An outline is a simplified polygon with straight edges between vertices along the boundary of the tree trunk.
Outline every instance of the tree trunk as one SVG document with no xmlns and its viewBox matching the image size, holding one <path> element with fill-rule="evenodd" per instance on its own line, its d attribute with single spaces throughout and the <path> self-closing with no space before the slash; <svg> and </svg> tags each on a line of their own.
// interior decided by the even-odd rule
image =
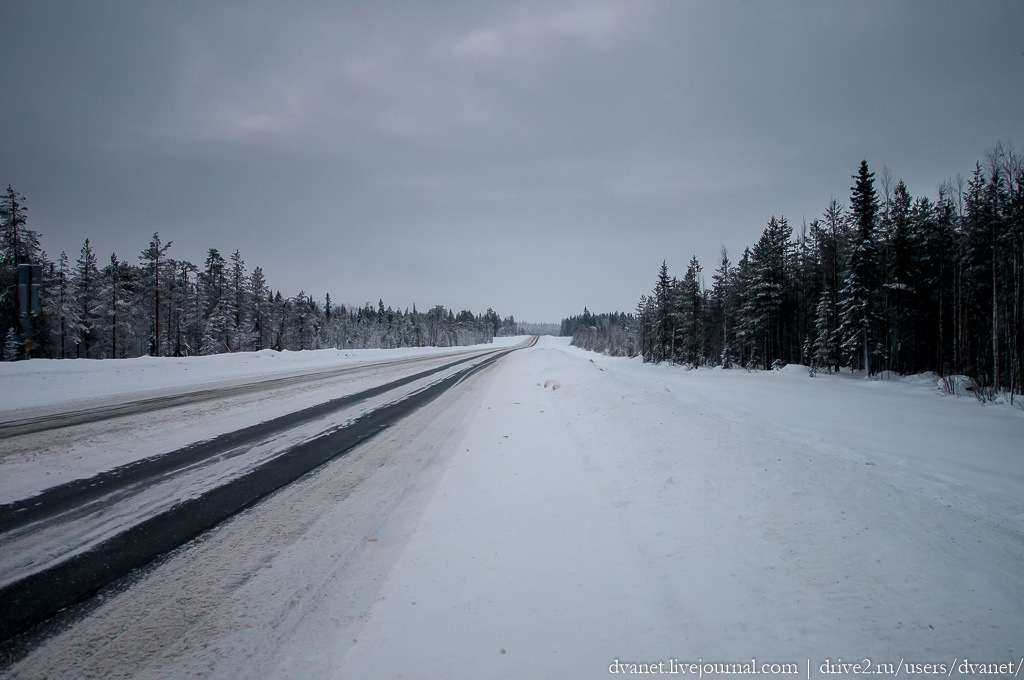
<svg viewBox="0 0 1024 680">
<path fill-rule="evenodd" d="M 869 379 L 871 374 L 870 369 L 870 364 L 869 339 L 867 330 L 866 328 L 862 330 L 864 343 L 864 360 L 865 378 Z"/>
<path fill-rule="evenodd" d="M 996 249 L 994 244 L 993 246 L 992 282 L 993 290 L 992 310 L 993 360 L 993 387 L 996 394 L 1000 391 L 1000 386 L 999 334 L 997 282 L 997 272 Z"/>
</svg>

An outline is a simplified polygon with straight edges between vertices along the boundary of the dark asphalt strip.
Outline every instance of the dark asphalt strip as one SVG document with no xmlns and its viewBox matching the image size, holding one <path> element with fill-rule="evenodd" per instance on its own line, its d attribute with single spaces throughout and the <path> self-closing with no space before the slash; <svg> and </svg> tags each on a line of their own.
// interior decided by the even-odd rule
<svg viewBox="0 0 1024 680">
<path fill-rule="evenodd" d="M 187 500 L 138 524 L 84 552 L 0 589 L 0 641 L 4 641 L 53 615 L 60 610 L 83 600 L 120 577 L 194 538 L 223 520 L 254 504 L 262 498 L 348 451 L 439 396 L 448 389 L 515 350 L 506 349 L 397 401 L 364 415 L 347 425 L 321 435 L 292 449 L 257 468 L 197 498 Z"/>
<path fill-rule="evenodd" d="M 181 469 L 236 447 L 257 443 L 280 431 L 286 430 L 362 401 L 477 358 L 477 355 L 414 374 L 358 393 L 342 397 L 208 440 L 190 445 L 177 450 L 132 462 L 87 478 L 75 480 L 48 489 L 37 495 L 6 504 L 0 504 L 0 533 L 5 533 L 39 520 L 78 508 L 90 501 L 131 485 L 147 483 L 154 477 Z"/>
</svg>

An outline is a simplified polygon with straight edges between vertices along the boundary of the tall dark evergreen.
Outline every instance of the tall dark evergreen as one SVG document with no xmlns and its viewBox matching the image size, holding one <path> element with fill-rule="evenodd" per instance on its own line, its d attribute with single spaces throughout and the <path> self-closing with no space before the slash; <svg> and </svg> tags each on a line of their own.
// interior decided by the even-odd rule
<svg viewBox="0 0 1024 680">
<path fill-rule="evenodd" d="M 38 233 L 28 228 L 27 207 L 25 197 L 8 185 L 7 191 L 0 199 L 0 262 L 5 268 L 12 267 L 16 269 L 19 264 L 41 264 L 41 251 Z"/>
<path fill-rule="evenodd" d="M 912 221 L 912 200 L 904 182 L 900 179 L 893 193 L 887 224 L 884 268 L 883 299 L 882 311 L 884 347 L 883 354 L 884 368 L 904 373 L 913 365 L 915 344 L 916 284 L 919 275 L 918 258 L 919 253 L 918 234 Z"/>
<path fill-rule="evenodd" d="M 111 253 L 109 262 L 100 273 L 101 283 L 100 304 L 103 334 L 103 356 L 113 358 L 122 358 L 129 355 L 129 343 L 133 339 L 132 308 L 130 303 L 131 295 L 132 275 L 130 267 L 118 259 L 115 253 Z"/>
<path fill-rule="evenodd" d="M 690 365 L 697 365 L 701 362 L 704 337 L 704 326 L 703 322 L 705 303 L 702 287 L 701 276 L 702 268 L 697 258 L 692 256 L 683 279 L 678 286 L 678 315 L 679 341 L 675 353 Z"/>
<path fill-rule="evenodd" d="M 28 227 L 27 207 L 25 197 L 16 191 L 9 185 L 6 192 L 0 199 L 0 334 L 10 331 L 13 347 L 20 347 L 20 342 L 23 338 L 23 333 L 17 289 L 18 277 L 18 265 L 23 264 L 43 264 L 44 257 L 39 242 L 39 235 Z M 6 359 L 16 358 L 8 353 L 6 348 L 0 347 L 0 351 Z"/>
<path fill-rule="evenodd" d="M 852 189 L 850 213 L 853 241 L 850 254 L 846 284 L 841 292 L 841 322 L 840 331 L 851 365 L 864 370 L 866 375 L 871 374 L 871 357 L 874 351 L 876 316 L 877 270 L 878 266 L 875 233 L 878 208 L 878 199 L 874 187 L 874 174 L 869 172 L 867 161 L 862 161 L 858 174 L 853 176 L 856 181 Z"/>
<path fill-rule="evenodd" d="M 719 265 L 712 277 L 712 287 L 710 295 L 708 317 L 712 327 L 709 333 L 710 344 L 718 350 L 718 364 L 724 368 L 731 368 L 733 364 L 733 319 L 734 315 L 733 292 L 733 273 L 727 250 L 723 245 L 720 254 Z"/>
<path fill-rule="evenodd" d="M 203 353 L 212 354 L 230 351 L 229 334 L 231 323 L 231 312 L 228 296 L 227 262 L 216 248 L 209 248 L 200 281 L 203 291 L 203 314 L 205 333 L 202 341 Z"/>
<path fill-rule="evenodd" d="M 248 347 L 250 336 L 246 316 L 248 308 L 248 282 L 245 271 L 245 264 L 238 249 L 231 255 L 229 271 L 229 281 L 227 307 L 229 318 L 229 345 L 234 352 Z"/>
<path fill-rule="evenodd" d="M 673 352 L 674 331 L 672 313 L 672 301 L 674 285 L 668 274 L 667 262 L 663 261 L 652 297 L 654 304 L 654 319 L 655 333 L 653 347 L 654 362 L 658 362 L 671 359 Z"/>
<path fill-rule="evenodd" d="M 251 333 L 253 341 L 253 349 L 258 351 L 268 347 L 270 343 L 270 306 L 271 300 L 262 268 L 257 266 L 250 275 L 248 288 L 249 292 L 250 308 L 248 316 L 251 326 Z"/>
<path fill-rule="evenodd" d="M 57 323 L 51 323 L 52 332 L 51 345 L 55 349 L 54 356 L 58 358 L 67 358 L 72 347 L 77 344 L 78 330 L 78 319 L 76 306 L 74 300 L 72 274 L 67 253 L 62 251 L 56 264 L 51 267 L 52 272 L 49 297 L 50 303 L 48 311 L 51 319 L 55 319 Z"/>
<path fill-rule="evenodd" d="M 158 233 L 154 233 L 149 246 L 140 254 L 139 258 L 142 263 L 144 272 L 144 279 L 140 292 L 150 312 L 151 326 L 149 344 L 149 354 L 153 356 L 161 356 L 160 336 L 161 308 L 161 275 L 165 262 L 166 253 L 173 242 L 162 243 Z"/>
<path fill-rule="evenodd" d="M 785 358 L 783 323 L 789 283 L 786 267 L 790 245 L 791 230 L 785 217 L 777 219 L 773 216 L 752 251 L 750 262 L 751 268 L 746 307 L 751 329 L 759 345 L 759 355 L 766 366 L 788 362 Z"/>
<path fill-rule="evenodd" d="M 100 337 L 100 314 L 101 296 L 99 271 L 97 265 L 97 259 L 88 239 L 86 239 L 80 253 L 74 273 L 74 284 L 78 322 L 80 331 L 76 348 L 76 355 L 82 358 L 98 358 L 95 347 Z"/>
</svg>

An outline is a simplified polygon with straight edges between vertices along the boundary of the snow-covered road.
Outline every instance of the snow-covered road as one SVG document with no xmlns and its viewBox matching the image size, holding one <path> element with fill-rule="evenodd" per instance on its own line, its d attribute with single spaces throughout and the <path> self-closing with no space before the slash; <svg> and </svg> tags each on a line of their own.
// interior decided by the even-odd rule
<svg viewBox="0 0 1024 680">
<path fill-rule="evenodd" d="M 296 409 L 295 399 L 286 400 L 295 411 L 171 451 L 155 453 L 144 444 L 135 443 L 134 454 L 142 457 L 97 475 L 75 480 L 0 507 L 0 637 L 7 638 L 81 600 L 166 551 L 176 548 L 224 519 L 354 447 L 511 351 L 491 349 L 402 362 L 376 363 L 359 371 L 329 369 L 301 382 L 330 382 L 334 395 L 311 406 Z M 256 391 L 264 401 L 280 400 L 281 383 L 267 380 Z M 379 376 L 372 388 L 352 392 L 353 375 Z M 176 424 L 173 408 L 163 408 L 163 420 L 178 430 L 195 431 Z M 400 379 L 380 380 L 386 369 L 404 371 Z"/>
<path fill-rule="evenodd" d="M 500 338 L 491 345 L 462 348 L 407 348 L 395 350 L 325 350 L 283 353 L 268 351 L 185 358 L 143 358 L 123 360 L 42 360 L 0 364 L 0 375 L 5 389 L 0 390 L 0 433 L 9 425 L 77 414 L 114 411 L 120 415 L 110 419 L 87 419 L 76 426 L 0 438 L 0 505 L 31 496 L 45 489 L 221 435 L 438 366 L 520 342 L 522 338 Z M 140 403 L 161 405 L 157 410 L 135 408 Z"/>
<path fill-rule="evenodd" d="M 1019 664 L 1024 656 L 1024 450 L 1024 412 L 941 396 L 923 381 L 879 382 L 798 372 L 690 371 L 592 355 L 547 337 L 535 348 L 514 353 L 356 450 L 237 516 L 139 575 L 5 669 L 12 678 L 74 675 L 79 677 L 604 678 L 611 664 L 683 661 L 797 663 L 800 675 L 819 677 L 825 660 L 946 664 L 970 661 Z"/>
</svg>

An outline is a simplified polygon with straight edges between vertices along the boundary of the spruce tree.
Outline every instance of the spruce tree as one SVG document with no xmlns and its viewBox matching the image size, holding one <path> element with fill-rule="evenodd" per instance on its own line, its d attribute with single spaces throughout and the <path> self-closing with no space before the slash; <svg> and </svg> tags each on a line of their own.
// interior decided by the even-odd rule
<svg viewBox="0 0 1024 680">
<path fill-rule="evenodd" d="M 230 329 L 232 324 L 230 302 L 228 298 L 228 282 L 225 260 L 216 248 L 209 248 L 204 271 L 201 275 L 201 282 L 204 292 L 204 308 L 203 315 L 205 324 L 204 353 L 214 354 L 230 350 L 229 339 Z"/>
<path fill-rule="evenodd" d="M 754 248 L 750 257 L 751 276 L 747 308 L 751 328 L 759 343 L 760 354 L 766 367 L 785 360 L 782 354 L 782 338 L 783 308 L 788 285 L 786 266 L 790 245 L 791 230 L 785 218 L 776 219 L 773 215 Z"/>
<path fill-rule="evenodd" d="M 732 345 L 730 335 L 731 331 L 732 301 L 732 281 L 733 273 L 727 250 L 723 244 L 721 248 L 719 266 L 712 275 L 711 308 L 710 312 L 713 324 L 716 330 L 717 343 L 716 348 L 719 365 L 724 368 L 731 368 L 733 361 Z"/>
<path fill-rule="evenodd" d="M 909 365 L 904 355 L 905 350 L 910 355 L 912 340 L 913 295 L 916 276 L 916 245 L 911 223 L 912 200 L 904 183 L 901 179 L 894 190 L 888 223 L 886 280 L 884 285 L 885 305 L 885 356 L 888 369 L 904 373 Z"/>
<path fill-rule="evenodd" d="M 703 306 L 703 298 L 700 275 L 702 268 L 695 254 L 691 259 L 680 287 L 681 315 L 682 336 L 685 343 L 679 350 L 684 350 L 687 363 L 694 365 L 702 364 Z"/>
<path fill-rule="evenodd" d="M 655 316 L 654 320 L 655 330 L 652 358 L 655 364 L 670 358 L 674 331 L 672 321 L 672 302 L 673 288 L 671 280 L 668 274 L 667 262 L 663 261 L 653 294 Z"/>
<path fill-rule="evenodd" d="M 875 296 L 877 291 L 877 260 L 875 238 L 878 199 L 873 185 L 874 174 L 869 171 L 867 161 L 863 160 L 857 175 L 853 176 L 856 184 L 851 189 L 851 219 L 854 239 L 849 261 L 847 281 L 841 292 L 841 329 L 844 350 L 848 351 L 853 365 L 857 365 L 857 356 L 861 356 L 866 376 L 870 376 L 872 347 L 876 314 Z"/>
<path fill-rule="evenodd" d="M 248 308 L 247 304 L 249 293 L 248 286 L 249 282 L 245 274 L 245 264 L 241 256 L 240 251 L 236 249 L 231 258 L 229 278 L 228 301 L 228 313 L 230 318 L 229 341 L 232 352 L 247 348 L 250 336 L 245 315 Z"/>
<path fill-rule="evenodd" d="M 54 308 L 50 315 L 55 316 L 54 330 L 58 335 L 54 343 L 54 348 L 60 348 L 57 357 L 63 359 L 68 357 L 72 347 L 78 345 L 80 334 L 80 326 L 77 306 L 75 302 L 74 288 L 71 270 L 66 252 L 62 251 L 58 259 L 55 274 L 56 291 L 50 297 Z"/>
<path fill-rule="evenodd" d="M 5 335 L 3 346 L 3 361 L 15 361 L 21 358 L 21 343 L 19 342 L 17 333 L 13 327 L 9 327 Z"/>
<path fill-rule="evenodd" d="M 86 239 L 80 253 L 74 273 L 74 288 L 77 307 L 78 322 L 80 330 L 79 339 L 80 344 L 75 353 L 82 358 L 95 358 L 95 345 L 99 337 L 100 311 L 100 280 L 96 257 L 88 239 Z"/>
<path fill-rule="evenodd" d="M 160 333 L 161 309 L 161 272 L 163 268 L 163 261 L 172 242 L 162 243 L 159 234 L 155 232 L 148 247 L 140 254 L 139 259 L 143 266 L 145 276 L 143 289 L 141 293 L 150 311 L 151 327 L 150 335 L 149 352 L 152 356 L 161 356 Z"/>
<path fill-rule="evenodd" d="M 270 304 L 269 291 L 261 267 L 256 266 L 249 277 L 250 309 L 249 316 L 254 347 L 258 351 L 268 347 L 270 343 Z"/>
<path fill-rule="evenodd" d="M 18 265 L 23 264 L 44 264 L 38 234 L 27 226 L 27 208 L 24 196 L 17 192 L 9 185 L 6 192 L 0 199 L 0 328 L 14 328 L 16 338 L 21 338 L 23 332 L 17 292 L 18 274 Z M 5 291 L 14 291 L 7 295 Z"/>
</svg>

